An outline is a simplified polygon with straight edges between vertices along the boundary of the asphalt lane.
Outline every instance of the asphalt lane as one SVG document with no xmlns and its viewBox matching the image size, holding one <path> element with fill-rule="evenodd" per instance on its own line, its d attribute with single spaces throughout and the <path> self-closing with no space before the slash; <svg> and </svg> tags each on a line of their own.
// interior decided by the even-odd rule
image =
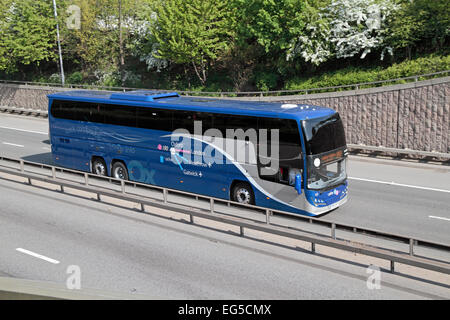
<svg viewBox="0 0 450 320">
<path fill-rule="evenodd" d="M 381 288 L 377 290 L 367 288 L 367 271 L 365 266 L 330 259 L 300 251 L 284 248 L 186 223 L 172 221 L 71 196 L 8 181 L 0 179 L 0 272 L 11 277 L 61 283 L 65 283 L 69 276 L 67 272 L 69 266 L 78 266 L 81 272 L 81 288 L 100 289 L 110 292 L 143 294 L 159 298 L 198 299 L 419 299 L 449 298 L 447 289 L 422 282 L 383 272 Z M 18 247 L 59 262 L 57 264 L 20 252 Z"/>
<path fill-rule="evenodd" d="M 324 218 L 345 224 L 364 226 L 368 228 L 406 236 L 413 236 L 419 239 L 428 240 L 450 245 L 450 194 L 441 192 L 394 186 L 356 181 L 349 181 L 349 187 L 351 191 L 349 201 L 343 207 L 324 216 Z M 448 221 L 432 217 L 448 218 Z"/>
</svg>

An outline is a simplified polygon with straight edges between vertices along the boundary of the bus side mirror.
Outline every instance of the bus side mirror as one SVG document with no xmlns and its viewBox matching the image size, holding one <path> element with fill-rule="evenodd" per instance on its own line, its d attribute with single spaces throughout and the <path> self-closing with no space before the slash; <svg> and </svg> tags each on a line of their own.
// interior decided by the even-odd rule
<svg viewBox="0 0 450 320">
<path fill-rule="evenodd" d="M 300 174 L 297 174 L 295 177 L 295 188 L 297 192 L 299 195 L 302 194 L 302 178 Z"/>
</svg>

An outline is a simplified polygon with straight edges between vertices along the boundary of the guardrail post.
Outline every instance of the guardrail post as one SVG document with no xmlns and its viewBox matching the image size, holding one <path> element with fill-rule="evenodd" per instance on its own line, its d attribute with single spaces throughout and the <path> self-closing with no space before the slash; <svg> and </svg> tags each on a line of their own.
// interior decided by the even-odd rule
<svg viewBox="0 0 450 320">
<path fill-rule="evenodd" d="M 123 180 L 121 180 L 121 188 L 122 194 L 125 194 L 125 181 Z"/>
<path fill-rule="evenodd" d="M 20 168 L 21 172 L 24 172 L 24 161 L 22 160 L 20 160 Z"/>
<path fill-rule="evenodd" d="M 336 239 L 336 224 L 334 223 L 332 223 L 331 230 L 331 237 L 334 239 Z"/>
<path fill-rule="evenodd" d="M 240 236 L 244 236 L 244 227 L 242 226 L 240 226 Z"/>
<path fill-rule="evenodd" d="M 142 202 L 140 205 L 141 207 L 141 211 L 144 212 L 145 212 L 145 206 Z"/>
<path fill-rule="evenodd" d="M 409 255 L 412 256 L 414 255 L 413 246 L 414 248 L 414 241 L 413 239 L 409 239 Z"/>
<path fill-rule="evenodd" d="M 163 195 L 164 203 L 167 203 L 167 190 L 165 187 L 163 190 Z"/>
<path fill-rule="evenodd" d="M 266 224 L 270 224 L 270 210 L 268 209 L 266 209 Z"/>
<path fill-rule="evenodd" d="M 390 272 L 393 273 L 395 272 L 395 265 L 394 261 L 390 261 Z"/>
<path fill-rule="evenodd" d="M 210 198 L 210 212 L 213 213 L 214 213 L 214 199 L 212 198 Z"/>
<path fill-rule="evenodd" d="M 56 172 L 55 167 L 52 167 L 52 178 L 55 179 L 56 179 Z"/>
<path fill-rule="evenodd" d="M 315 254 L 314 253 L 316 252 L 315 248 L 315 244 L 313 241 L 311 244 L 311 253 Z"/>
<path fill-rule="evenodd" d="M 88 186 L 89 185 L 88 182 L 88 174 L 86 173 L 84 174 L 85 178 L 85 185 Z"/>
</svg>

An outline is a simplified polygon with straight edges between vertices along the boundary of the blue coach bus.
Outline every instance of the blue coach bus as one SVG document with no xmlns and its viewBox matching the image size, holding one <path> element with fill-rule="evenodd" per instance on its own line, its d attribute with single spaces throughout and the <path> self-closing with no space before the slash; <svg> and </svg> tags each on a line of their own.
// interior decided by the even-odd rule
<svg viewBox="0 0 450 320">
<path fill-rule="evenodd" d="M 315 216 L 333 210 L 347 201 L 347 176 L 346 172 L 347 150 L 343 125 L 339 114 L 331 109 L 317 106 L 229 100 L 209 98 L 181 97 L 174 93 L 140 90 L 129 92 L 75 91 L 62 92 L 49 95 L 49 125 L 53 159 L 57 165 L 81 171 L 180 190 L 310 216 Z"/>
</svg>

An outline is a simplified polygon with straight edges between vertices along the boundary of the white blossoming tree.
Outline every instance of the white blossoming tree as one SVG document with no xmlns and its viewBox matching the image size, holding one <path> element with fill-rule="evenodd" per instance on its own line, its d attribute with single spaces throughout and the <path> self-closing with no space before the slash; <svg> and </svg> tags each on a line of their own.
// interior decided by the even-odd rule
<svg viewBox="0 0 450 320">
<path fill-rule="evenodd" d="M 292 41 L 286 57 L 288 61 L 293 59 L 298 56 L 302 57 L 304 61 L 309 62 L 315 65 L 319 65 L 329 59 L 332 55 L 332 47 L 329 38 L 329 21 L 318 9 L 313 7 L 306 3 L 302 16 L 302 17 L 306 23 L 302 35 Z"/>
<path fill-rule="evenodd" d="M 335 54 L 337 58 L 345 58 L 352 57 L 361 53 L 360 59 L 364 59 L 367 54 L 376 49 L 382 49 L 381 60 L 386 52 L 392 53 L 392 49 L 386 46 L 384 39 L 387 30 L 386 26 L 387 18 L 397 10 L 398 6 L 391 0 L 334 0 L 327 9 L 325 15 L 330 21 L 330 40 L 335 47 Z"/>
<path fill-rule="evenodd" d="M 333 57 L 340 58 L 349 58 L 360 54 L 360 58 L 364 59 L 369 52 L 381 49 L 382 61 L 386 52 L 392 54 L 392 50 L 385 42 L 387 18 L 399 9 L 393 0 L 333 0 L 329 5 L 321 10 L 309 6 L 305 7 L 304 17 L 306 25 L 301 35 L 291 42 L 291 47 L 287 55 L 287 61 L 299 56 L 306 62 L 318 65 Z"/>
<path fill-rule="evenodd" d="M 138 15 L 139 19 L 130 22 L 129 31 L 133 36 L 134 41 L 129 46 L 133 55 L 139 58 L 140 61 L 145 62 L 147 66 L 147 70 L 151 70 L 155 69 L 158 73 L 169 66 L 169 61 L 165 59 L 156 58 L 159 46 L 152 35 L 152 28 L 157 19 L 157 15 L 150 6 L 146 6 Z"/>
</svg>

